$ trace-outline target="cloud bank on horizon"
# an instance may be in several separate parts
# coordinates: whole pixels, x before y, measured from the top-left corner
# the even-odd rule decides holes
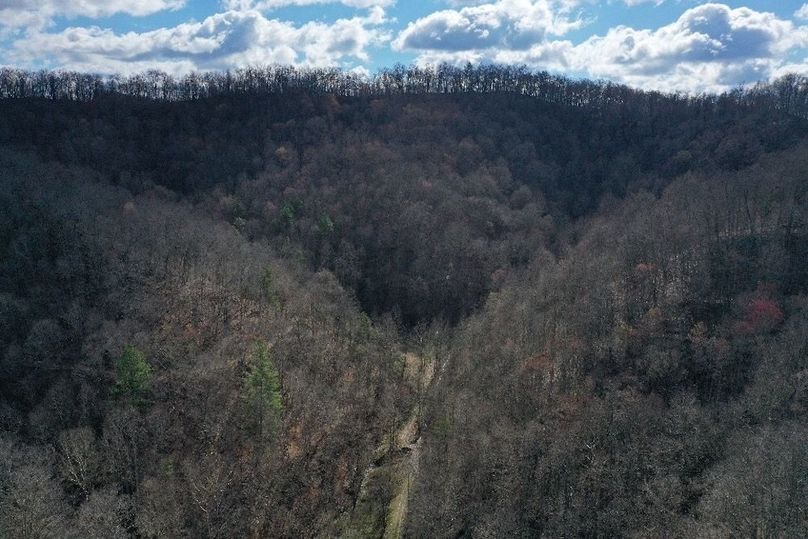
[[[0,65],[33,69],[50,68],[124,74],[156,68],[178,75],[193,70],[227,70],[249,65],[282,64],[323,67],[334,66],[366,73],[395,62],[426,64],[445,62],[457,64],[489,62],[516,64],[570,75],[607,79],[643,88],[688,92],[719,91],[792,72],[808,74],[808,4],[800,0],[726,0],[714,3],[695,0],[431,0],[422,2],[385,0],[0,0]]]

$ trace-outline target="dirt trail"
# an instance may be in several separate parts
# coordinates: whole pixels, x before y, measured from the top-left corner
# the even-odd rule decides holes
[[[359,494],[350,523],[343,537],[383,537],[387,539],[396,539],[402,537],[412,488],[417,475],[421,443],[420,423],[422,400],[435,375],[436,365],[434,359],[421,357],[411,353],[404,353],[402,357],[404,364],[404,378],[417,394],[416,401],[406,420],[375,449],[373,461],[364,472]],[[379,500],[381,494],[386,494],[382,497],[390,501],[386,504]]]

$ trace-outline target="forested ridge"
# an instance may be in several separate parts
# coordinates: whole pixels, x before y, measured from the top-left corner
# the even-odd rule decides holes
[[[640,91],[610,83],[574,80],[507,66],[415,68],[394,67],[367,78],[337,71],[272,67],[174,77],[158,72],[107,78],[76,73],[0,71],[0,537],[799,537],[808,535],[808,260],[808,83],[797,75],[720,95],[691,96]]]

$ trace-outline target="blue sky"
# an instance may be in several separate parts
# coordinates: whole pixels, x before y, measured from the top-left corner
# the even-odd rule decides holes
[[[30,68],[72,69],[102,73],[130,73],[155,68],[178,75],[193,70],[224,70],[259,64],[291,64],[307,66],[334,66],[366,73],[399,62],[409,64],[484,62],[514,63],[565,74],[618,81],[638,87],[690,92],[717,91],[776,77],[788,72],[808,73],[808,0],[727,0],[712,2],[693,0],[111,0],[0,0],[0,65]]]

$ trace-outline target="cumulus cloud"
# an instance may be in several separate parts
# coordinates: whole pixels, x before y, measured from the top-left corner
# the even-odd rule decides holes
[[[536,68],[570,72],[624,82],[635,86],[673,91],[719,91],[741,84],[769,78],[781,73],[789,52],[808,47],[808,28],[780,18],[771,13],[760,12],[744,7],[733,9],[723,4],[709,3],[687,10],[674,22],[655,29],[637,29],[626,26],[617,26],[577,44],[567,40],[552,39],[552,34],[561,35],[565,30],[552,24],[567,13],[546,2],[508,2],[502,1],[472,8],[437,12],[411,24],[394,42],[395,47],[419,51],[418,62],[422,64],[441,62],[495,62],[524,64]],[[528,24],[534,25],[530,31],[519,25],[527,5],[537,10]]]
[[[642,4],[649,4],[660,5],[666,1],[664,0],[623,0],[624,3],[629,6],[636,6]]]
[[[30,27],[39,27],[49,24],[56,17],[62,16],[70,18],[80,16],[95,18],[104,17],[120,13],[136,16],[143,16],[166,10],[172,10],[182,8],[187,0],[31,0],[1,0],[0,5],[0,25],[13,28]]]
[[[340,66],[352,70],[369,61],[369,50],[389,43],[394,50],[415,52],[417,64],[499,62],[619,81],[640,87],[677,91],[714,91],[781,75],[788,70],[808,73],[808,38],[808,27],[794,21],[808,15],[808,3],[794,13],[794,20],[787,20],[770,13],[712,2],[685,10],[678,19],[655,28],[613,27],[604,33],[573,42],[567,34],[586,25],[588,9],[595,5],[657,3],[665,0],[441,0],[452,9],[439,10],[409,23],[392,39],[387,10],[396,0],[219,0],[227,10],[198,21],[145,32],[118,32],[98,27],[71,27],[58,32],[48,31],[46,22],[56,17],[104,17],[118,12],[135,16],[181,7],[188,0],[0,0],[0,37],[14,35],[2,47],[3,62],[24,67],[48,66],[104,73],[128,73],[156,68],[177,74],[191,70],[221,70],[252,64],[277,63],[310,66]],[[362,11],[355,16],[328,22],[314,21],[298,24],[270,18],[272,10],[286,6],[337,3]],[[39,21],[21,32],[26,20]]]
[[[808,3],[806,3],[801,6],[794,14],[795,18],[804,20],[808,20]]]
[[[560,71],[567,71],[570,67],[570,54],[574,49],[574,45],[568,40],[554,40],[540,43],[526,49],[517,50],[513,49],[485,49],[450,51],[425,51],[419,54],[415,63],[421,66],[435,65],[445,63],[456,65],[487,63],[525,65],[533,68]]]
[[[266,11],[291,6],[304,6],[324,4],[333,4],[338,3],[350,7],[358,9],[367,9],[377,7],[385,8],[395,4],[395,0],[225,0],[224,5],[231,10],[253,10],[253,9]]]
[[[803,27],[797,27],[790,21],[780,19],[772,13],[758,12],[744,7],[733,9],[725,5],[712,3],[689,9],[675,22],[655,30],[638,30],[623,26],[610,29],[605,36],[593,36],[570,51],[570,62],[593,75],[621,80],[635,85],[676,90],[696,89],[701,90],[725,89],[732,86],[767,78],[774,72],[790,50],[808,45],[808,31]]]
[[[298,26],[288,22],[267,18],[258,11],[246,11],[229,11],[213,15],[200,22],[185,23],[174,27],[145,32],[116,33],[111,30],[94,27],[72,27],[57,33],[31,32],[14,42],[10,56],[19,65],[30,65],[40,58],[48,57],[60,67],[102,73],[130,73],[158,67],[173,74],[193,70],[221,70],[241,66],[273,63],[312,66],[349,66],[354,60],[368,61],[368,47],[390,39],[378,26],[378,14],[337,20],[332,23],[311,22]]]
[[[469,52],[477,55],[484,50],[525,50],[542,41],[548,36],[560,36],[583,24],[581,20],[570,16],[569,3],[555,0],[499,0],[494,2],[435,12],[408,24],[392,44],[397,50],[438,51],[452,53]]]

